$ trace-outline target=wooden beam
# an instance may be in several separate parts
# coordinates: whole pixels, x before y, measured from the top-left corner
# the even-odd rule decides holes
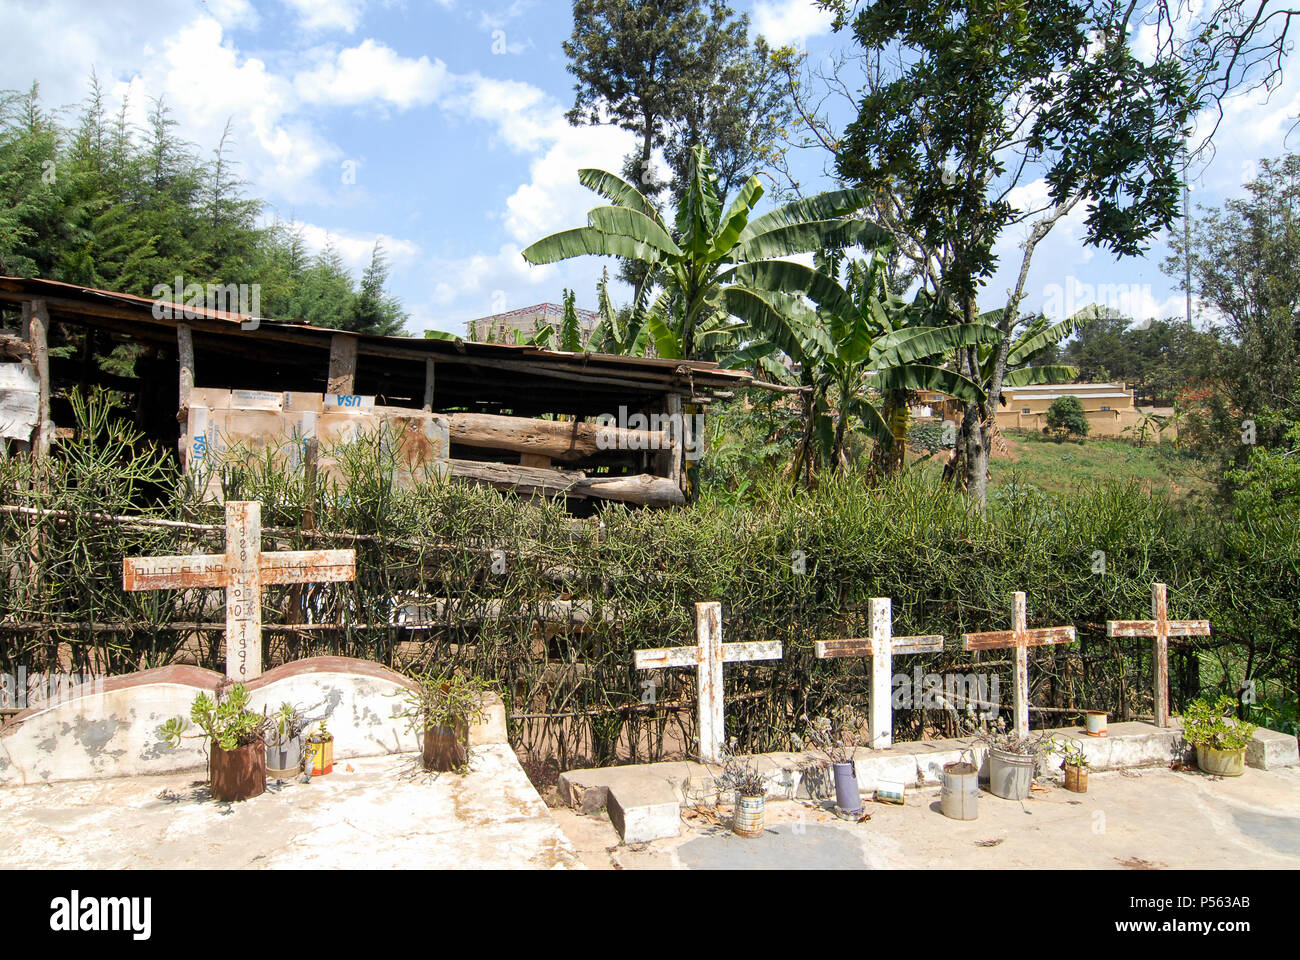
[[[451,442],[466,446],[509,451],[566,461],[584,460],[604,453],[622,450],[645,451],[664,450],[669,442],[666,434],[655,431],[639,431],[576,421],[560,421],[471,413],[447,413]]]
[[[188,453],[187,440],[189,412],[195,381],[195,364],[192,329],[187,324],[177,324],[178,372],[179,377],[178,392],[178,408],[177,419],[180,426],[180,435],[178,441],[178,450],[182,469],[186,467]]]
[[[38,457],[48,457],[54,430],[50,415],[50,375],[48,345],[49,316],[44,301],[37,300],[31,302],[27,317],[28,325],[28,343],[39,386],[37,427],[33,442],[33,452]]]
[[[358,349],[358,337],[345,334],[336,334],[331,338],[327,394],[332,395],[351,395],[355,393],[355,383]]]
[[[425,360],[425,385],[423,410],[427,412],[432,412],[435,392],[435,362],[431,357]]]
[[[451,477],[528,495],[561,496],[577,499],[606,499],[657,507],[680,505],[685,500],[679,489],[666,479],[647,475],[620,477],[588,477],[581,472],[539,468],[508,464],[451,459],[450,463]]]

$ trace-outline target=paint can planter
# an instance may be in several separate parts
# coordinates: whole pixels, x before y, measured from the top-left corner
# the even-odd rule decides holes
[[[862,813],[863,807],[854,761],[850,761],[846,763],[833,763],[833,774],[836,798],[836,803],[840,811],[848,815],[856,815]]]
[[[1197,764],[1200,770],[1209,775],[1225,777],[1237,777],[1244,775],[1246,749],[1242,748],[1238,750],[1221,750],[1199,744],[1196,749],[1197,753]]]
[[[1100,737],[1104,737],[1108,736],[1108,714],[1103,711],[1086,711],[1085,715],[1086,721],[1086,732],[1089,736]]]
[[[259,741],[227,751],[214,742],[210,742],[209,768],[211,792],[215,799],[224,802],[234,802],[246,800],[260,795],[265,791],[266,779],[266,747],[264,741]]]
[[[464,720],[453,725],[434,726],[426,729],[423,744],[423,759],[424,767],[427,771],[448,772],[463,768],[468,762],[468,724]]]
[[[958,820],[977,820],[979,795],[978,768],[971,762],[952,762],[944,765],[941,795],[941,812],[947,817]]]
[[[266,746],[266,773],[269,778],[286,780],[296,778],[301,771],[303,763],[304,742],[302,737],[298,736],[285,741],[268,742]]]
[[[905,784],[901,782],[881,781],[877,782],[875,797],[876,802],[887,803],[902,805],[904,801]]]
[[[332,734],[315,734],[308,738],[308,757],[312,776],[321,776],[332,772],[333,766],[333,756],[334,738]]]
[[[989,752],[990,790],[994,795],[1004,799],[1015,800],[1022,800],[1029,797],[1036,759],[1033,755],[1023,755],[1012,753],[993,747]]]
[[[741,837],[750,838],[758,838],[763,834],[764,826],[765,796],[750,796],[738,795],[736,799],[735,812],[733,816],[733,832]]]
[[[1063,767],[1066,791],[1078,793],[1086,793],[1088,788],[1088,768],[1080,766],[1066,765]]]

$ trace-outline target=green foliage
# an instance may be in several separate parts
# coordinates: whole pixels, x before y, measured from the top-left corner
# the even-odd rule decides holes
[[[862,205],[864,195],[857,191],[829,193],[787,204],[757,218],[752,213],[764,190],[756,177],[750,177],[724,211],[717,175],[706,148],[697,145],[692,152],[691,174],[671,230],[649,200],[632,185],[603,170],[579,170],[579,181],[613,203],[588,212],[588,225],[548,236],[524,249],[523,258],[532,264],[546,264],[586,255],[615,256],[643,263],[648,278],[663,277],[663,290],[648,309],[643,308],[650,287],[643,283],[637,293],[638,327],[645,325],[660,357],[676,359],[705,359],[722,352],[719,344],[733,337],[741,328],[727,314],[741,287],[760,299],[767,293],[790,295],[795,290],[757,285],[749,288],[736,272],[737,267],[834,246],[882,241],[884,233],[872,223],[844,218]],[[733,291],[723,303],[723,289]]]
[[[1048,740],[1046,753],[1062,756],[1061,767],[1071,766],[1081,769],[1089,769],[1091,765],[1080,742],[1067,737],[1054,735]]]
[[[418,686],[406,692],[406,707],[402,715],[409,720],[410,731],[419,734],[436,727],[457,727],[465,723],[480,722],[484,716],[483,697],[490,690],[490,684],[478,677],[443,669],[425,671],[413,674]]]
[[[242,193],[246,185],[237,177],[230,126],[207,158],[175,135],[176,121],[163,101],[152,101],[143,131],[133,127],[127,102],[115,117],[106,116],[103,91],[93,73],[81,114],[69,129],[42,108],[36,86],[26,92],[0,91],[0,274],[41,277],[147,296],[181,276],[185,284],[244,284],[260,288],[260,314],[280,319],[303,319],[318,325],[376,333],[399,333],[406,318],[398,302],[384,291],[389,267],[378,243],[358,286],[331,242],[314,257],[308,252],[299,224],[258,224],[265,204]],[[111,371],[132,376],[129,366]]]
[[[691,177],[692,150],[703,144],[718,163],[722,193],[727,193],[743,184],[774,152],[791,112],[768,46],[760,36],[750,43],[748,16],[736,16],[722,0],[574,0],[572,37],[563,44],[569,71],[576,79],[576,100],[567,118],[574,124],[615,124],[633,133],[639,139],[639,151],[629,159],[627,175],[646,195],[657,195],[661,186],[654,183],[651,160],[653,150],[661,147],[673,175],[672,196],[681,198]]]
[[[1184,738],[1190,744],[1218,750],[1233,751],[1244,749],[1251,741],[1257,728],[1254,724],[1238,719],[1236,698],[1223,696],[1213,702],[1203,699],[1194,700],[1186,706],[1182,717]]]
[[[1090,430],[1090,425],[1080,399],[1072,395],[1058,396],[1051,404],[1045,416],[1047,427],[1062,439],[1067,436],[1081,439],[1087,436]]]
[[[223,692],[219,690],[214,699],[206,694],[199,694],[192,703],[189,719],[174,717],[160,728],[160,733],[165,741],[173,747],[178,746],[191,724],[198,727],[208,742],[226,751],[264,741],[268,726],[268,718],[249,709],[250,697],[248,689],[242,684],[236,683]]]

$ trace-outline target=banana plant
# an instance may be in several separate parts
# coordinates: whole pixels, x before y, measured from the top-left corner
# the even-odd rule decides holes
[[[944,364],[958,348],[991,342],[995,334],[981,324],[928,325],[924,299],[909,305],[888,293],[885,282],[887,259],[883,250],[877,247],[864,259],[846,261],[842,253],[818,253],[811,268],[794,262],[751,263],[734,269],[721,296],[729,312],[745,321],[748,342],[723,362],[726,367],[757,366],[777,380],[805,387],[805,434],[793,463],[793,474],[811,476],[817,463],[833,469],[847,459],[845,448],[851,422],[858,419],[875,439],[878,449],[894,451],[899,465],[906,438],[906,400],[910,392],[923,389],[935,390],[968,402],[985,398],[980,386]],[[797,294],[771,292],[773,288],[799,290]],[[879,407],[871,401],[871,393],[881,399]],[[789,359],[789,366],[779,361],[779,354]]]
[[[857,189],[834,191],[786,204],[758,217],[753,213],[765,190],[756,176],[749,179],[725,208],[717,186],[717,176],[704,145],[692,149],[691,173],[671,227],[651,202],[632,185],[612,173],[594,169],[579,170],[579,182],[611,203],[589,210],[587,225],[548,236],[525,249],[522,256],[531,264],[547,264],[585,255],[616,256],[645,264],[647,278],[662,278],[662,288],[654,302],[639,314],[660,357],[675,359],[705,359],[718,354],[742,326],[730,318],[722,293],[737,267],[828,248],[885,242],[886,232],[872,223],[845,217],[863,207],[867,194]],[[771,288],[774,294],[791,293],[795,289]]]

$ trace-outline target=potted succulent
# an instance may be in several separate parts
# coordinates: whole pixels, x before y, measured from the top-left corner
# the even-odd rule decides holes
[[[869,739],[867,721],[847,705],[833,711],[830,717],[820,717],[810,723],[807,729],[807,739],[818,750],[825,754],[831,762],[838,811],[848,817],[862,814],[863,806],[854,760],[854,753],[859,744]]]
[[[1206,700],[1197,700],[1189,703],[1183,714],[1183,735],[1186,742],[1196,747],[1198,767],[1207,774],[1229,777],[1240,776],[1244,773],[1246,749],[1257,729],[1256,725],[1239,719],[1236,715],[1236,702],[1231,696],[1222,696],[1213,704]]]
[[[744,838],[756,838],[762,835],[764,827],[766,783],[751,761],[746,761],[728,753],[723,758],[723,774],[714,780],[719,791],[735,794],[735,812],[733,818],[733,832]]]
[[[403,715],[408,718],[410,730],[423,739],[423,762],[426,770],[444,772],[466,772],[468,768],[469,748],[469,724],[481,722],[484,716],[483,697],[489,688],[486,682],[475,676],[445,671],[415,676],[418,685],[406,693],[407,707]]]
[[[982,730],[976,736],[988,746],[990,792],[1003,799],[1022,800],[1029,796],[1037,764],[1043,753],[1047,735],[1020,737],[1005,729],[1005,721],[999,718],[994,731]]]
[[[334,736],[328,731],[326,721],[322,719],[317,730],[307,738],[308,757],[310,762],[310,776],[322,776],[332,772],[334,755]]]
[[[1058,738],[1054,737],[1048,749],[1053,753],[1059,754],[1062,758],[1060,766],[1064,773],[1065,787],[1069,792],[1087,793],[1090,763],[1081,744],[1068,738]]]
[[[193,702],[189,718],[173,717],[159,731],[171,747],[177,747],[191,725],[198,726],[209,747],[209,778],[213,797],[224,802],[247,800],[264,793],[266,780],[265,717],[249,709],[250,696],[246,686],[237,683],[226,689],[219,688],[213,697],[200,693]]]
[[[303,732],[308,722],[301,712],[290,703],[284,702],[275,714],[267,716],[265,721],[266,739],[266,760],[268,776],[275,779],[290,779],[296,777],[302,770],[304,758],[304,741]]]

